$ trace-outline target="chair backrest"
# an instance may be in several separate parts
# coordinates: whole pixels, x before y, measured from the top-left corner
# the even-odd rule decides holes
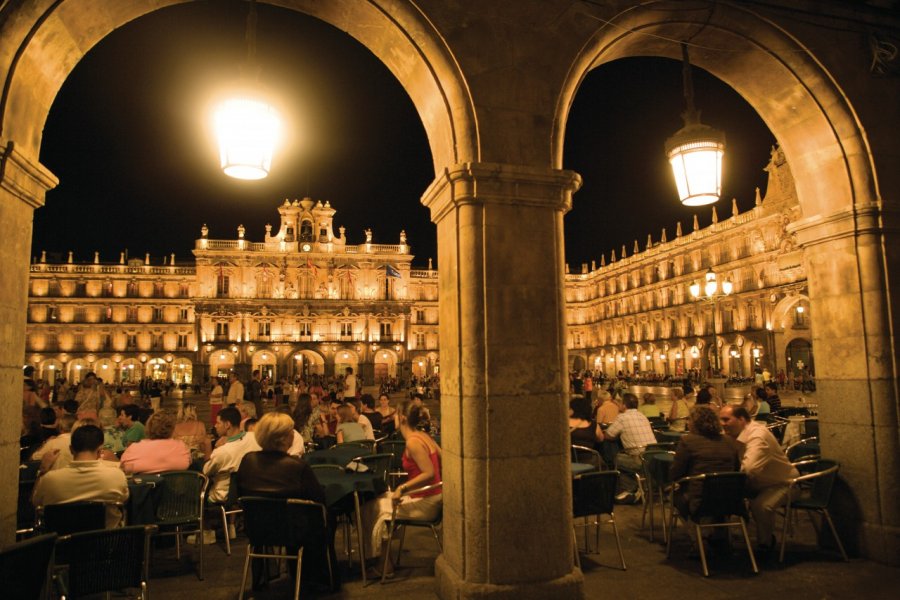
[[[307,500],[288,498],[271,498],[251,496],[241,496],[239,503],[243,510],[245,532],[251,545],[255,547],[267,546],[282,547],[306,545],[308,540],[317,539],[325,540],[326,532],[326,510],[324,505]]]
[[[572,481],[573,489],[573,517],[580,517],[601,514],[612,514],[614,509],[617,483],[620,472],[616,470],[586,473],[574,476]]]
[[[795,462],[809,458],[818,458],[820,455],[820,447],[818,437],[807,437],[796,442],[788,446],[785,450],[787,457],[791,462]]]
[[[746,516],[746,508],[744,503],[746,483],[746,474],[738,472],[724,472],[720,473],[710,473],[698,477],[703,483],[700,504],[697,509],[693,512],[692,517],[696,518],[705,517],[727,517],[733,515]]]
[[[795,465],[801,473],[801,477],[797,479],[805,493],[804,503],[808,505],[813,505],[823,508],[827,508],[840,465],[837,461],[826,459],[816,459],[808,461],[804,461]]]
[[[92,530],[104,529],[106,525],[106,506],[103,502],[91,501],[80,501],[67,503],[46,505],[41,508],[41,526],[44,531],[56,533],[60,536]]]
[[[571,447],[572,463],[580,463],[591,464],[599,470],[603,467],[603,462],[600,453],[591,448],[579,445],[572,445]]]
[[[383,453],[379,454],[365,455],[353,459],[357,462],[365,465],[368,470],[376,474],[387,483],[391,465],[393,459],[393,455],[389,453]]]
[[[336,449],[343,448],[353,448],[355,447],[374,452],[375,446],[375,440],[355,440],[357,441],[339,443],[332,447]]]
[[[398,471],[402,470],[402,455],[405,450],[405,440],[392,440],[388,439],[381,442],[379,447],[380,453],[388,453],[392,455],[392,459],[390,469],[392,471]]]
[[[57,538],[56,533],[38,536],[7,546],[0,551],[0,579],[3,583],[3,597],[26,600],[37,600],[44,597],[43,591],[49,580],[49,574],[53,561],[54,550]]]
[[[203,512],[204,495],[208,480],[204,474],[193,471],[170,471],[160,473],[160,482],[156,507],[156,523],[161,524],[169,524],[190,522],[200,520]]]
[[[819,434],[819,422],[818,418],[807,418],[804,422],[804,428],[806,436],[814,437],[818,438]]]
[[[67,597],[77,598],[85,595],[131,588],[141,588],[141,583],[149,581],[148,564],[150,535],[155,531],[155,527],[142,525],[77,533],[59,538],[60,551],[64,550],[68,558],[68,568]]]

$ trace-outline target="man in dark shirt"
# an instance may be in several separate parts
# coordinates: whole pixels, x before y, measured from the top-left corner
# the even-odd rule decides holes
[[[262,395],[261,374],[259,369],[257,369],[252,372],[252,378],[248,386],[249,399],[253,404],[256,410],[256,417],[260,419],[263,415]]]
[[[782,408],[781,401],[778,395],[778,387],[777,383],[773,381],[770,381],[765,384],[765,391],[767,396],[767,400],[771,412],[774,413]]]
[[[318,481],[311,467],[299,457],[288,455],[287,451],[293,442],[294,426],[292,417],[280,412],[273,412],[265,415],[256,423],[254,430],[255,439],[263,450],[245,454],[237,471],[237,482],[241,496],[262,496],[278,498],[298,498],[326,504],[325,491]],[[330,555],[332,566],[337,564],[332,541],[335,529],[334,516],[328,515],[328,530],[324,539],[316,540],[305,547],[301,579],[302,585],[321,584],[333,589],[335,582],[328,580],[328,569],[326,561],[326,551]],[[254,559],[253,564],[253,575],[254,589],[258,589],[265,584],[266,577],[262,570],[263,561]],[[288,560],[288,564],[292,577],[296,577],[296,562]],[[285,548],[288,554],[296,554],[298,548]]]

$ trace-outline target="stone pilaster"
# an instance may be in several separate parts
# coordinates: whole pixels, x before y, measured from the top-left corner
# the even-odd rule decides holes
[[[442,598],[576,598],[582,596],[582,575],[574,566],[567,422],[567,392],[563,276],[563,216],[582,180],[573,172],[484,163],[465,163],[446,170],[430,187],[423,198],[438,229],[444,502],[444,552],[436,564],[438,592]]]
[[[896,276],[900,270],[898,213],[872,203],[838,213],[799,222],[794,228],[805,248],[810,292],[813,346],[816,350],[816,368],[822,456],[840,460],[842,485],[837,486],[831,509],[848,549],[889,564],[900,564],[900,444],[898,438],[898,382],[895,314],[899,292]]]
[[[45,192],[54,187],[59,181],[41,165],[18,152],[14,144],[10,142],[0,150],[0,240],[0,304],[0,359],[0,397],[7,400],[0,403],[0,481],[16,481],[18,476],[19,440],[21,424],[22,371],[25,339],[29,259],[34,209],[43,205]],[[0,546],[14,541],[17,501],[17,493],[14,485],[0,486]]]

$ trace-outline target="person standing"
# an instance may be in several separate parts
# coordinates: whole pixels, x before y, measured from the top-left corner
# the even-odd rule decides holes
[[[249,399],[255,408],[256,418],[261,418],[263,414],[263,407],[262,402],[263,388],[261,380],[261,371],[258,369],[252,371],[251,380],[248,385]]]
[[[216,422],[216,417],[223,407],[224,399],[224,391],[220,380],[217,376],[213,381],[208,398],[209,398],[210,414],[211,423],[214,427]]]
[[[766,399],[769,405],[771,413],[779,411],[782,407],[781,401],[778,394],[778,385],[774,382],[771,381],[765,384]]]
[[[226,405],[240,407],[244,400],[244,387],[234,370],[229,373],[229,385],[225,403]]]
[[[344,394],[347,399],[355,398],[357,395],[357,377],[354,373],[352,367],[346,367],[346,374],[344,380]]]

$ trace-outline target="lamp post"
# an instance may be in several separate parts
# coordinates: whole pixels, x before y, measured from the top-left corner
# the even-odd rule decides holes
[[[701,300],[711,302],[713,306],[713,324],[715,355],[715,364],[714,369],[717,374],[721,369],[719,347],[718,348],[719,328],[717,319],[718,311],[718,304],[720,299],[730,295],[733,290],[733,285],[729,278],[719,283],[716,273],[710,268],[705,275],[705,282],[701,289],[700,281],[695,281],[689,285],[689,289],[690,295],[696,300]]]

